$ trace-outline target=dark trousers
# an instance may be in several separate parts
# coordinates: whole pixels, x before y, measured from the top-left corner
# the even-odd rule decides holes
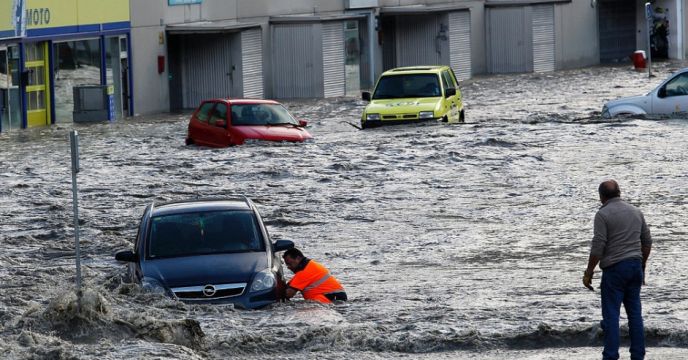
[[[329,299],[329,300],[333,302],[338,300],[339,301],[345,301],[347,300],[347,296],[345,292],[337,292],[335,293],[331,293],[325,294],[325,297]]]
[[[601,284],[601,302],[603,319],[601,324],[604,332],[604,344],[603,359],[609,359],[614,360],[619,359],[619,327],[620,305],[624,304],[629,324],[629,333],[631,342],[630,351],[632,360],[644,359],[645,353],[644,332],[640,296],[640,291],[643,280],[643,275],[641,261],[636,259],[625,260],[603,269]]]

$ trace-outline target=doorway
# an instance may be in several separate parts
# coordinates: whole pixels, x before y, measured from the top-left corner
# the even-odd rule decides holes
[[[106,38],[105,44],[106,50],[106,84],[112,86],[114,90],[113,98],[115,119],[120,119],[128,115],[129,86],[128,85],[128,71],[127,40],[125,36],[111,36]]]
[[[21,128],[22,117],[21,99],[19,85],[20,76],[19,75],[19,65],[20,59],[18,46],[0,46],[0,131],[5,132]]]
[[[345,53],[345,69],[346,95],[349,96],[358,94],[361,88],[361,48],[359,30],[359,21],[355,20],[350,21],[346,21],[344,29]]]
[[[44,126],[50,124],[50,117],[48,109],[50,108],[48,96],[49,72],[47,71],[48,55],[47,41],[37,43],[26,43],[24,47],[25,57],[25,61],[24,65],[25,69],[27,82],[25,85],[27,107],[27,127]]]

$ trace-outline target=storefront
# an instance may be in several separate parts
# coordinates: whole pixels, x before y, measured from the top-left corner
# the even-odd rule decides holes
[[[20,40],[25,34],[25,26],[21,20],[21,15],[25,10],[21,2],[9,0],[0,0],[0,13],[5,14],[10,14],[13,16],[4,16],[0,17],[0,132],[22,127],[22,96],[19,85],[20,79]],[[19,20],[12,21],[18,17]]]
[[[170,110],[175,111],[195,108],[203,100],[211,98],[263,98],[263,70],[262,31],[259,24],[250,23],[238,24],[234,21],[216,21],[167,25],[166,32],[168,46],[169,66]]]
[[[558,3],[567,3],[567,0],[554,0],[550,1],[539,1],[511,3],[486,2],[487,42],[487,67],[489,73],[546,72],[555,70],[556,66],[555,47],[555,8]]]
[[[18,11],[14,27],[23,31],[15,30],[15,36],[10,39],[0,39],[0,81],[2,125],[1,131],[77,121],[115,120],[132,114],[131,77],[129,62],[129,0],[0,0],[0,6],[13,8],[22,7],[23,11]]]
[[[451,6],[415,6],[381,7],[380,12],[380,22],[382,49],[383,70],[402,66],[425,65],[451,65],[460,81],[472,77],[471,26],[471,14],[467,5],[453,5]]]
[[[309,98],[349,96],[358,94],[362,88],[370,87],[370,69],[368,52],[371,47],[367,44],[368,34],[368,23],[366,15],[354,14],[345,14],[333,16],[279,16],[270,18],[272,90],[274,98]]]

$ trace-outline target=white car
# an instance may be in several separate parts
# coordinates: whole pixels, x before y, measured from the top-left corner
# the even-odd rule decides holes
[[[667,114],[683,112],[688,112],[688,68],[683,68],[670,76],[653,90],[644,96],[627,97],[614,100],[608,102],[603,106],[602,113],[602,117],[609,118],[621,115]]]

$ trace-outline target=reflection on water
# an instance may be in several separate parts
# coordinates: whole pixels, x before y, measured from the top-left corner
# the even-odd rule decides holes
[[[571,358],[597,358],[600,350],[599,295],[583,288],[579,280],[586,263],[599,182],[612,176],[621,183],[623,197],[643,209],[656,241],[648,268],[648,284],[642,291],[650,346],[687,347],[684,273],[686,249],[680,244],[688,230],[684,219],[688,204],[685,199],[686,121],[682,119],[601,119],[598,113],[606,99],[647,92],[677,64],[656,65],[657,80],[621,67],[594,68],[564,72],[478,78],[462,84],[467,106],[467,124],[452,126],[437,124],[398,126],[359,131],[344,122],[357,122],[364,104],[356,99],[315,100],[286,103],[297,118],[308,120],[315,140],[301,144],[257,144],[217,150],[184,146],[187,116],[169,115],[77,127],[81,136],[80,211],[82,222],[83,277],[90,301],[86,317],[75,316],[69,290],[74,277],[68,133],[72,124],[0,135],[0,226],[2,291],[0,295],[0,352],[4,357],[101,358],[154,357],[191,359],[236,357],[389,358],[418,353],[420,358]],[[131,247],[139,218],[148,202],[242,193],[254,198],[274,238],[292,239],[309,256],[326,264],[343,283],[352,301],[333,307],[296,301],[257,311],[241,311],[229,306],[188,305],[141,292],[138,287],[122,283],[124,266],[113,261],[114,251]],[[650,349],[649,353],[681,358],[682,349]]]

